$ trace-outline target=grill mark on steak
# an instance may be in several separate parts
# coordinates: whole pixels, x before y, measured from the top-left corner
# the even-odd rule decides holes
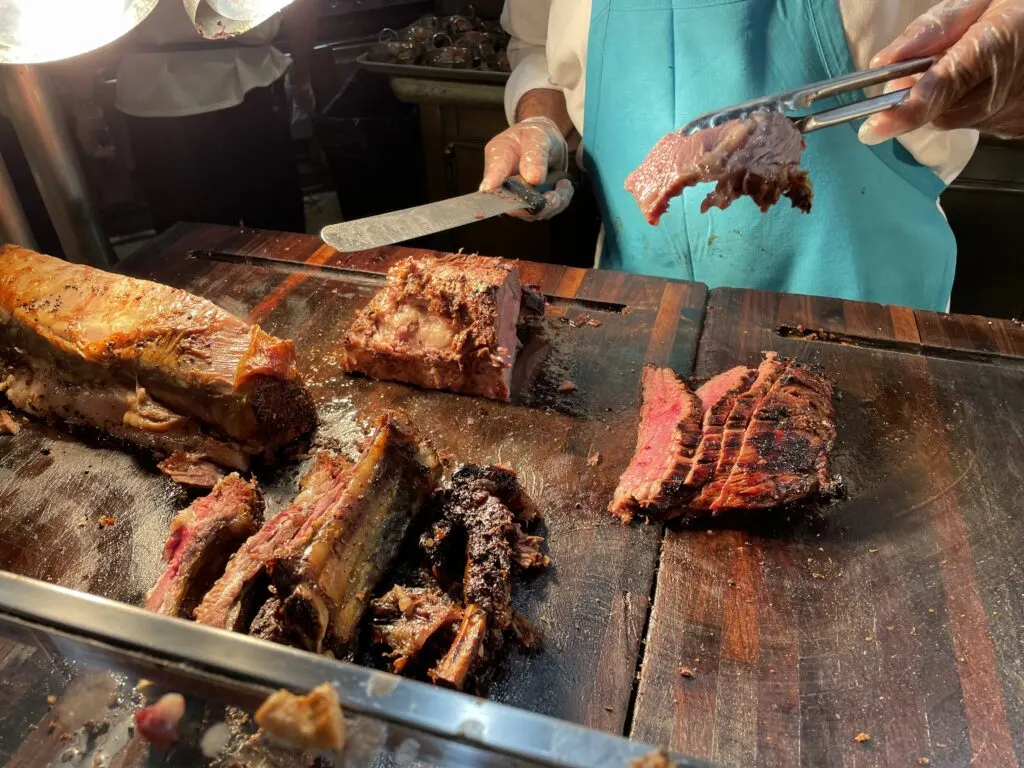
[[[274,613],[280,627],[271,638],[317,652],[351,648],[370,596],[395,557],[408,529],[435,488],[441,469],[439,460],[430,445],[420,441],[414,429],[394,412],[384,412],[364,453],[348,473],[343,492],[332,496],[323,509],[309,518],[310,541],[277,550],[270,570],[280,606]]]
[[[749,388],[757,373],[743,366],[739,366],[717,376],[698,389],[696,394],[700,398],[705,410],[700,441],[685,483],[689,488],[700,488],[713,479],[721,453],[723,435],[727,419],[738,397]]]
[[[318,452],[315,457],[313,466],[300,482],[300,491],[290,505],[271,519],[255,534],[249,538],[231,558],[223,574],[204,597],[194,614],[198,623],[243,632],[248,630],[254,613],[261,607],[266,598],[269,580],[268,569],[277,554],[313,530],[304,526],[318,508],[317,504],[345,486],[346,475],[352,465],[347,460],[326,452]]]
[[[806,172],[800,168],[800,160],[807,143],[789,119],[777,112],[759,112],[745,119],[732,121],[685,136],[677,132],[670,133],[660,140],[637,169],[628,176],[624,187],[634,195],[648,223],[656,225],[669,206],[670,199],[680,194],[684,188],[704,182],[717,181],[716,189],[707,195],[701,206],[702,214],[712,207],[726,209],[737,197],[749,195],[763,212],[779,201],[782,195],[789,197],[794,207],[808,213],[811,206],[812,188]]]
[[[517,265],[507,260],[475,256],[451,255],[438,258],[423,254],[407,258],[389,269],[385,286],[357,316],[343,340],[342,366],[349,372],[358,372],[373,378],[400,381],[430,389],[443,389],[500,400],[510,398],[512,371],[519,345],[516,330],[521,314],[543,311],[543,297],[538,291],[521,285]]]
[[[804,363],[790,361],[786,369],[758,405],[745,432],[741,449],[719,496],[711,505],[711,510],[769,508],[789,503],[830,487],[828,459],[836,434],[832,383],[822,372]]]
[[[708,510],[719,496],[739,455],[747,426],[755,410],[772,386],[784,372],[787,363],[779,358],[775,352],[768,352],[758,369],[756,377],[748,390],[737,397],[724,424],[719,457],[712,480],[705,485],[697,496],[689,502],[689,507],[694,510]]]
[[[35,415],[85,425],[108,432],[116,438],[167,456],[177,448],[202,454],[220,464],[227,449],[247,458],[228,460],[225,466],[244,469],[250,455],[273,453],[312,429],[316,421],[311,397],[299,377],[294,343],[274,338],[206,300],[168,286],[109,273],[9,245],[0,247],[0,358],[21,373],[15,387],[7,387],[11,402]],[[216,440],[224,447],[219,454],[182,444]],[[109,390],[123,403],[113,404],[102,395]],[[168,447],[169,434],[180,444]]]
[[[147,596],[146,609],[169,616],[189,618],[202,597],[222,572],[228,560],[239,548],[246,539],[255,533],[262,521],[264,502],[256,481],[243,481],[235,472],[218,482],[209,494],[196,500],[172,519],[162,557],[168,566]]]
[[[636,512],[662,514],[685,502],[691,490],[686,483],[700,439],[702,411],[701,401],[671,369],[646,366],[642,378],[642,403],[636,450],[629,465],[619,480],[609,511],[628,524]]]

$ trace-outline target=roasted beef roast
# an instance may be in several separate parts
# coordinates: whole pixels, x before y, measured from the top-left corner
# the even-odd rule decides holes
[[[756,371],[739,366],[711,379],[694,393],[669,369],[646,368],[643,377],[643,400],[636,453],[620,480],[609,510],[627,523],[637,511],[656,518],[690,516],[739,509],[767,509],[795,502],[817,493],[832,492],[834,485],[828,470],[829,454],[836,436],[832,383],[819,368],[768,352]]]
[[[343,339],[343,365],[349,372],[359,372],[372,378],[400,381],[431,389],[441,389],[500,400],[509,400],[512,372],[518,349],[517,325],[523,312],[543,312],[543,297],[533,288],[521,286],[517,264],[508,260],[468,255],[430,256],[425,254],[407,258],[389,269],[385,286],[358,315]]]
[[[271,454],[313,428],[315,415],[310,397],[298,374],[294,344],[271,336],[203,299],[164,285],[112,274],[8,245],[0,248],[0,388],[13,405],[30,414],[98,430],[123,442],[150,450],[162,458],[180,451],[180,457],[245,470],[254,454]],[[173,466],[182,472],[181,460]]]
[[[789,197],[794,207],[809,213],[813,190],[806,173],[799,164],[806,145],[802,136],[790,120],[779,112],[757,112],[746,119],[730,121],[689,135],[673,132],[662,138],[637,169],[627,177],[625,188],[634,195],[647,221],[655,226],[668,208],[670,199],[680,194],[684,188],[706,182],[717,182],[715,190],[708,194],[701,207],[702,213],[713,207],[725,209],[739,196],[748,195],[764,212],[784,195]]]

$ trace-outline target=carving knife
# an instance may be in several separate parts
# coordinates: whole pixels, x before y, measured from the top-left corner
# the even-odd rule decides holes
[[[560,179],[568,177],[564,174],[551,174],[543,185],[532,187],[518,177],[512,177],[500,188],[493,191],[473,193],[406,209],[326,226],[320,231],[323,242],[339,251],[346,252],[366,250],[402,242],[469,224],[513,211],[524,210],[532,214],[540,213],[546,202],[543,193],[553,188]]]

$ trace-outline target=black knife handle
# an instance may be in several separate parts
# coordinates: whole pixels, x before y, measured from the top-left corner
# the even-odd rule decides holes
[[[538,214],[546,205],[544,193],[553,189],[560,180],[569,178],[568,174],[559,172],[550,172],[545,182],[536,186],[529,185],[519,176],[512,176],[503,183],[505,188],[525,202],[527,206],[526,211],[532,215]]]

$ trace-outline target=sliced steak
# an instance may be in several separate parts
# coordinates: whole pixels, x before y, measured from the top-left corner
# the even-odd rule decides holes
[[[831,485],[828,468],[829,454],[836,435],[832,382],[818,369],[803,363],[791,361],[756,408],[745,432],[739,453],[719,496],[711,505],[711,510],[771,508],[802,499]]]
[[[680,194],[684,188],[705,182],[717,181],[716,189],[708,195],[700,208],[703,213],[712,207],[727,208],[738,196],[747,195],[764,211],[779,201],[782,195],[789,197],[794,207],[806,212],[810,211],[812,192],[806,171],[800,169],[800,159],[806,145],[802,136],[789,119],[777,112],[760,112],[742,120],[735,120],[685,136],[676,132],[666,135],[651,151],[643,162],[626,180],[626,189],[633,194],[648,222],[655,226],[668,207],[670,199]]]
[[[359,372],[373,378],[400,381],[431,389],[443,389],[500,400],[509,400],[512,371],[518,349],[517,326],[522,312],[543,311],[543,297],[534,290],[523,289],[516,264],[503,259],[461,255],[438,257],[419,255],[401,261],[389,270],[386,285],[361,311],[344,337],[342,365],[350,372]]]
[[[249,537],[255,533],[262,521],[264,506],[262,495],[255,481],[244,481],[235,472],[220,481],[208,495],[198,499],[173,518],[162,558],[168,567],[147,596],[146,606],[147,610],[171,616],[190,618],[197,604],[223,571],[228,560]]]
[[[689,503],[690,510],[708,510],[720,494],[723,487],[739,454],[747,426],[758,405],[785,370],[786,364],[774,352],[768,352],[758,369],[756,377],[748,390],[736,398],[723,427],[720,452],[713,477]]]
[[[223,574],[206,594],[195,612],[195,618],[198,623],[242,632],[247,631],[254,615],[266,599],[269,582],[269,566],[280,551],[285,551],[301,536],[312,536],[312,528],[305,525],[313,514],[347,486],[347,474],[351,466],[350,462],[327,452],[319,452],[315,458],[314,465],[301,481],[300,490],[290,506],[276,515],[255,534],[249,538],[231,558]]]
[[[704,408],[701,437],[685,482],[688,487],[698,489],[713,479],[721,453],[723,433],[727,419],[738,397],[747,391],[755,377],[756,372],[743,366],[739,366],[716,376],[699,388],[696,393]]]
[[[609,511],[627,524],[638,511],[661,514],[686,503],[691,492],[686,482],[701,435],[702,408],[700,400],[671,369],[646,366],[642,378],[643,397],[636,449],[630,464],[620,478]]]
[[[10,402],[36,415],[79,423],[110,432],[117,438],[167,456],[177,449],[204,455],[216,462],[243,469],[250,455],[272,453],[312,429],[316,421],[312,401],[298,374],[294,342],[274,338],[204,299],[164,285],[109,273],[9,245],[0,247],[0,363],[11,373],[4,385]],[[203,445],[218,440],[220,447]]]

